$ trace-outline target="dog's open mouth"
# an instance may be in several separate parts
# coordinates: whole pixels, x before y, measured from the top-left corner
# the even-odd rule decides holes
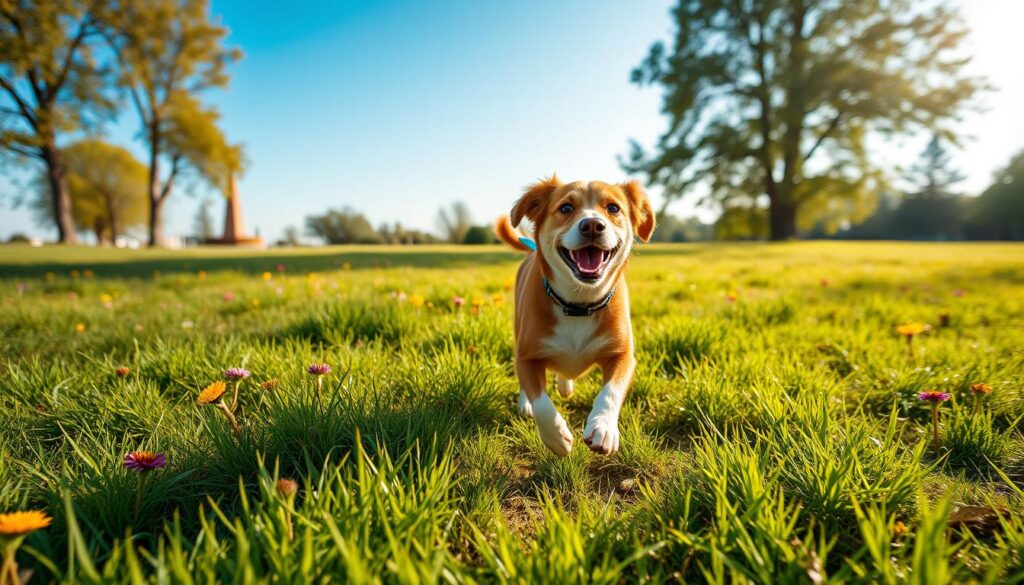
[[[617,252],[617,247],[607,250],[593,245],[574,250],[569,250],[563,247],[558,247],[558,252],[562,258],[572,270],[577,279],[587,282],[592,282],[600,279],[609,260]]]

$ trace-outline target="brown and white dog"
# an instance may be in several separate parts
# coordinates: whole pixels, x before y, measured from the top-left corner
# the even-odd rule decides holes
[[[566,457],[572,449],[573,435],[546,392],[546,372],[552,369],[557,375],[557,389],[564,397],[573,394],[573,381],[597,365],[603,372],[603,386],[595,400],[583,431],[583,440],[595,453],[612,454],[619,449],[618,415],[635,369],[634,349],[629,308],[629,298],[624,272],[635,238],[648,241],[655,227],[655,217],[648,199],[638,182],[610,184],[597,181],[562,183],[554,176],[528,187],[507,217],[500,218],[494,227],[498,237],[514,248],[530,253],[518,269],[515,296],[515,364],[520,386],[519,412],[535,419],[542,442],[555,454]],[[514,228],[528,218],[535,228],[536,252],[522,242]]]

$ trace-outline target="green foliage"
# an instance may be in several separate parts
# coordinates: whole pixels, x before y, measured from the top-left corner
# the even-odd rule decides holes
[[[979,196],[974,206],[974,214],[969,228],[973,237],[980,239],[1008,239],[1019,240],[1024,239],[1024,188],[1024,151],[1014,156],[1005,168],[996,173],[993,184]]]
[[[519,256],[495,247],[382,247],[269,252],[200,249],[179,252],[9,246],[0,250],[0,510],[46,509],[55,524],[26,538],[16,560],[42,582],[320,582],[728,582],[919,583],[1019,581],[1024,540],[1021,333],[1024,316],[1020,246],[1007,244],[861,244],[821,242],[768,246],[754,244],[641,246],[628,271],[639,370],[621,416],[622,449],[610,458],[588,452],[578,434],[601,383],[597,373],[581,377],[571,398],[553,397],[577,437],[573,452],[562,460],[543,447],[533,423],[516,415],[511,292],[506,290]],[[197,402],[198,392],[232,365],[254,373],[241,385],[236,433],[217,409]],[[132,508],[138,476],[123,468],[124,453],[135,448],[163,451],[169,465],[149,475],[137,518]],[[936,387],[955,396],[942,407],[940,452],[931,452],[929,409],[915,394]],[[998,511],[985,531],[949,520],[966,505]],[[915,339],[913,359],[894,327],[909,320],[930,323],[933,329]],[[320,392],[304,367],[315,361],[333,365]],[[992,384],[976,415],[969,386],[977,381]],[[274,483],[283,476],[300,484],[294,501],[280,495]]]
[[[468,229],[462,243],[474,245],[495,243],[495,238],[492,229],[488,226],[473,226]]]
[[[68,179],[73,215],[76,225],[80,229],[93,230],[99,242],[109,244],[127,229],[144,224],[147,216],[146,191],[147,172],[145,167],[127,149],[95,139],[85,139],[63,148],[64,159],[68,169]],[[50,222],[53,216],[53,197],[44,177],[38,181],[40,186],[38,190],[39,198],[34,204],[41,221]]]
[[[668,198],[682,197],[700,183],[708,188],[707,199],[728,210],[769,207],[771,239],[785,239],[824,221],[827,231],[835,231],[842,222],[863,219],[871,211],[884,176],[878,162],[870,158],[865,140],[874,132],[896,133],[925,128],[948,132],[945,125],[981,85],[962,73],[965,60],[955,49],[965,33],[954,10],[942,1],[922,6],[909,0],[807,3],[797,0],[748,2],[681,0],[673,12],[676,29],[672,45],[657,42],[631,77],[636,84],[664,87],[663,111],[669,116],[669,127],[650,156],[635,142],[624,168],[647,174],[649,182],[662,185]]]
[[[306,220],[307,230],[310,234],[320,238],[327,244],[361,244],[382,243],[382,237],[374,230],[367,217],[351,208],[347,207],[341,210],[331,210],[320,216],[309,216]]]

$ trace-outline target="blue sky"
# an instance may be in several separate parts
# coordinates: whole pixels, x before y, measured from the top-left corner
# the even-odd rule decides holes
[[[288,225],[302,227],[305,215],[348,205],[367,213],[373,223],[396,221],[421,229],[434,229],[437,206],[456,200],[466,200],[479,223],[506,212],[525,183],[555,170],[565,178],[624,179],[615,157],[625,152],[630,137],[650,143],[664,127],[658,89],[639,89],[628,83],[629,71],[644,57],[651,41],[670,36],[669,0],[586,0],[490,2],[338,1],[294,1],[284,11],[282,2],[214,0],[213,9],[231,29],[230,42],[244,49],[246,57],[234,67],[231,88],[207,95],[221,110],[230,140],[245,142],[250,168],[240,182],[247,227],[275,240]],[[1002,90],[984,98],[988,110],[967,118],[963,127],[976,138],[953,158],[969,177],[963,188],[976,192],[1024,141],[1024,82],[1007,60],[1015,26],[1024,16],[1019,0],[979,0],[964,3],[964,15],[976,32],[968,49],[976,54],[975,68]],[[177,191],[170,202],[168,234],[190,234],[193,214],[203,195]],[[0,204],[0,238],[20,230],[48,236],[48,231],[33,228],[26,210],[12,210],[6,197]],[[109,138],[143,154],[135,135],[138,120],[127,109],[109,131]],[[888,158],[911,161],[920,151],[920,140],[910,139],[885,146]],[[679,202],[672,210],[688,214],[690,206]],[[0,178],[0,193],[10,192],[10,182]]]

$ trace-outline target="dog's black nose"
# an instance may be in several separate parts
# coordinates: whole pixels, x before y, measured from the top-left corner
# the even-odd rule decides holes
[[[592,237],[596,237],[605,230],[606,224],[601,218],[587,218],[580,221],[579,228],[580,232],[585,236]]]

